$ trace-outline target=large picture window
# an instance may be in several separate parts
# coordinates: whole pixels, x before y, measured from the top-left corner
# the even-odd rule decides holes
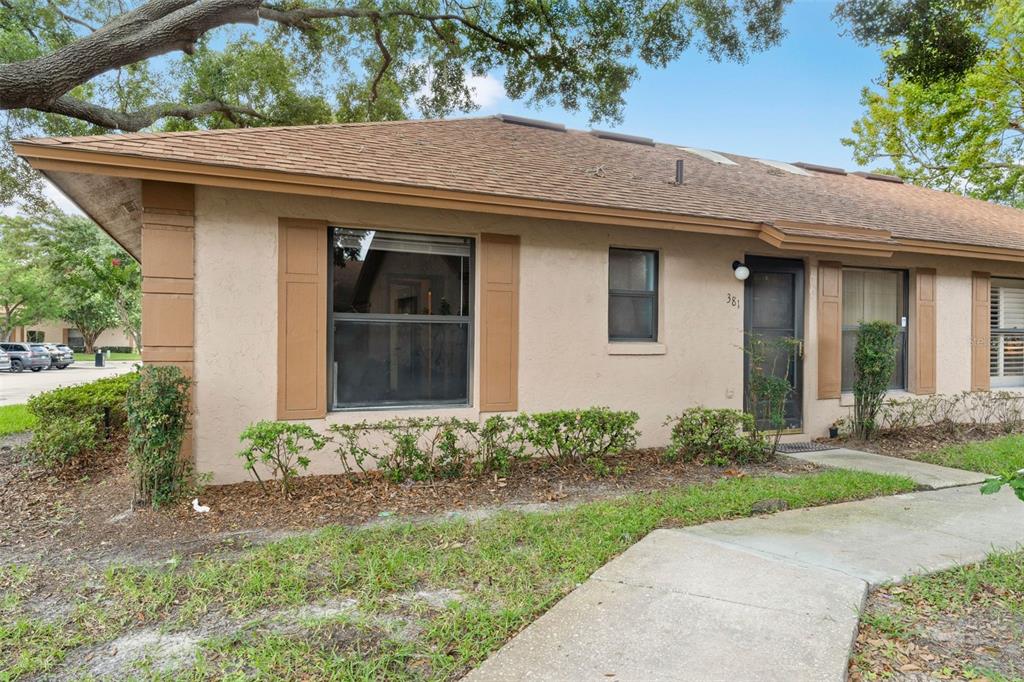
[[[842,391],[852,391],[856,375],[854,353],[861,322],[882,321],[892,322],[898,327],[896,367],[889,385],[889,389],[902,389],[906,387],[907,366],[907,342],[908,314],[907,309],[908,271],[900,270],[843,268],[842,373]]]
[[[609,250],[609,341],[657,341],[657,319],[658,255],[656,251],[615,248]]]
[[[416,405],[468,405],[471,354],[472,276],[472,243],[471,239],[340,228],[332,228],[331,308],[332,312],[331,384],[334,409]]]
[[[1024,280],[1002,279],[992,278],[991,283],[991,304],[990,323],[991,339],[990,362],[991,386],[996,387],[1024,386]]]

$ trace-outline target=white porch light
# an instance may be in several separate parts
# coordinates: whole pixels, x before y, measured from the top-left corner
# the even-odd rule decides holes
[[[737,280],[742,281],[746,280],[750,274],[750,269],[745,264],[737,260],[732,263],[733,272]]]

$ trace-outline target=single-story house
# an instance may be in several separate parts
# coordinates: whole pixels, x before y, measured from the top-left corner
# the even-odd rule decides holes
[[[800,163],[783,163],[507,116],[463,119],[36,139],[15,142],[15,151],[52,181],[143,265],[144,363],[178,363],[195,377],[193,454],[197,468],[223,483],[247,477],[235,454],[241,429],[258,419],[304,420],[315,427],[394,416],[447,415],[476,419],[494,412],[535,411],[602,405],[639,412],[643,446],[665,443],[664,418],[689,406],[744,407],[744,332],[800,338],[788,424],[803,439],[819,436],[851,410],[852,348],[860,320],[887,319],[900,326],[900,361],[892,383],[893,396],[1024,388],[1024,211],[905,184],[897,178]],[[336,462],[324,455],[310,472],[336,471]]]
[[[77,351],[83,351],[85,347],[84,337],[74,325],[66,321],[58,320],[46,320],[34,324],[16,327],[11,331],[11,341],[17,341],[39,343],[54,343],[67,345]],[[136,350],[134,340],[121,329],[105,329],[97,338],[94,344],[95,349],[123,349]]]

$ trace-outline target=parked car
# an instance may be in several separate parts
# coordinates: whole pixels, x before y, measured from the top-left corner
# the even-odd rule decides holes
[[[64,356],[64,360],[63,360],[65,368],[70,365],[75,363],[75,355],[73,349],[66,345],[58,345],[57,348],[62,352]]]
[[[0,349],[0,371],[9,371],[11,368],[11,363],[10,356],[4,350]]]
[[[66,353],[60,349],[58,345],[50,343],[44,343],[43,345],[50,355],[51,361],[50,368],[65,369],[73,360],[73,353]]]
[[[3,342],[0,346],[10,357],[11,365],[11,371],[18,372],[28,369],[37,372],[50,366],[51,359],[48,351],[40,344],[31,344],[19,342]]]

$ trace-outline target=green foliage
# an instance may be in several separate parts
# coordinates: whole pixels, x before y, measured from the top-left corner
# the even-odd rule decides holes
[[[973,68],[986,50],[985,38],[977,29],[985,21],[987,11],[994,5],[993,0],[906,0],[902,2],[880,2],[876,0],[842,0],[836,7],[835,16],[848,24],[853,35],[862,44],[879,44],[889,48],[884,54],[889,78],[898,77],[924,85],[959,79]]]
[[[83,461],[102,444],[102,418],[92,412],[77,416],[58,416],[38,422],[29,447],[30,456],[35,463],[47,468],[59,467],[69,463]]]
[[[262,421],[250,425],[242,432],[240,439],[243,443],[248,442],[245,448],[236,454],[245,461],[245,468],[251,472],[263,488],[265,485],[257,469],[257,463],[267,467],[273,476],[279,480],[281,493],[286,497],[291,497],[291,481],[298,473],[298,468],[307,469],[311,460],[303,453],[309,451],[319,451],[325,446],[327,439],[305,424],[292,422]]]
[[[586,1],[578,2],[507,2],[488,0],[466,4],[428,0],[346,5],[354,16],[320,19],[284,18],[283,12],[311,7],[337,8],[336,4],[264,3],[258,27],[244,26],[236,7],[222,8],[235,20],[200,37],[189,31],[187,41],[176,34],[173,18],[162,18],[168,43],[150,48],[160,57],[132,64],[111,63],[88,82],[52,95],[83,101],[79,111],[102,107],[114,113],[159,112],[213,102],[235,107],[237,111],[191,114],[168,119],[162,127],[183,129],[402,119],[413,115],[434,118],[478,108],[474,79],[500,73],[508,97],[535,105],[555,104],[568,111],[589,110],[592,120],[620,120],[625,96],[644,68],[661,68],[695,48],[714,60],[742,61],[751,53],[777,44],[783,36],[781,16],[789,1],[681,0],[672,3]],[[113,0],[11,0],[0,16],[0,66],[49,54],[91,32],[85,25],[100,26],[119,17],[128,7]],[[106,132],[101,126],[25,108],[8,112],[5,139],[40,135],[86,135]],[[0,205],[19,195],[40,199],[40,184],[4,143],[0,151]],[[185,42],[195,47],[187,56],[177,52]],[[213,26],[219,10],[213,7],[206,16]],[[49,101],[41,95],[38,107],[45,110]]]
[[[481,425],[474,421],[451,418],[413,418],[331,425],[330,429],[343,469],[348,473],[365,472],[375,467],[393,481],[453,478],[472,472],[507,473],[514,464],[528,456],[528,448],[561,462],[572,461],[582,463],[598,460],[634,447],[638,436],[636,412],[615,412],[602,406],[585,409],[510,416],[494,415]]]
[[[769,443],[768,456],[774,458],[782,433],[787,427],[785,414],[787,403],[793,391],[791,376],[794,358],[798,358],[801,345],[800,340],[790,337],[769,338],[756,334],[748,334],[744,350],[747,355],[748,375],[746,385],[748,404],[754,416],[752,430],[757,431],[764,427],[774,433]]]
[[[877,429],[879,416],[889,384],[895,370],[897,350],[896,346],[899,330],[895,324],[885,321],[861,322],[854,354],[854,363],[856,375],[853,388],[854,398],[854,433],[858,438],[869,439]]]
[[[1024,470],[1020,470],[1009,474],[1005,474],[995,478],[987,480],[981,488],[981,494],[993,494],[998,492],[1004,485],[1012,489],[1019,500],[1024,501]]]
[[[181,447],[188,423],[191,381],[177,366],[143,366],[129,389],[126,402],[129,454],[136,487],[136,501],[157,507],[176,500],[188,489],[191,469],[186,459],[181,457]]]
[[[366,471],[375,466],[393,481],[441,479],[455,478],[466,474],[475,463],[478,471],[507,464],[514,446],[510,444],[511,421],[488,421],[482,429],[475,421],[429,417],[397,419],[351,424],[334,424],[330,428],[343,469],[349,473]]]
[[[126,398],[129,388],[135,383],[136,377],[134,371],[116,376],[104,378],[84,384],[59,388],[39,394],[30,398],[27,404],[30,412],[39,420],[43,421],[63,416],[76,416],[95,415],[103,418],[105,410],[109,410],[112,427],[117,428],[124,424],[126,417]]]
[[[60,388],[39,394],[29,399],[27,407],[37,424],[28,448],[33,458],[45,467],[80,461],[103,446],[113,434],[121,430],[126,420],[126,396],[136,377],[135,372],[119,375],[84,384]]]
[[[672,426],[670,443],[662,455],[669,462],[680,461],[713,464],[719,466],[765,461],[772,455],[768,440],[755,428],[753,416],[737,410],[696,407],[685,410],[680,416],[669,419],[666,424]]]
[[[7,339],[15,327],[33,324],[54,315],[56,308],[52,290],[54,278],[39,243],[39,238],[32,220],[21,217],[0,217],[0,339]]]
[[[882,80],[877,90],[865,89],[861,100],[866,112],[853,126],[853,136],[842,141],[852,147],[855,160],[864,166],[882,160],[881,172],[894,172],[919,185],[1024,206],[1024,62],[1024,5],[1017,0],[929,1],[942,12],[970,14],[973,6],[988,5],[989,9],[970,21],[969,33],[984,43],[981,53],[935,50],[927,53],[923,63],[936,56],[940,62],[951,57],[950,72],[964,71],[955,77],[919,79],[899,68],[892,77]],[[908,54],[902,41],[892,44],[885,38],[880,43],[888,57],[902,58]],[[876,3],[871,0],[855,0],[860,4],[886,9],[901,6],[896,3]]]
[[[631,411],[614,411],[606,407],[593,407],[585,409],[554,411],[529,415],[525,441],[540,453],[544,454],[559,462],[575,461],[581,463],[589,457],[601,458],[633,448],[640,434],[635,425],[639,422],[638,413]]]

